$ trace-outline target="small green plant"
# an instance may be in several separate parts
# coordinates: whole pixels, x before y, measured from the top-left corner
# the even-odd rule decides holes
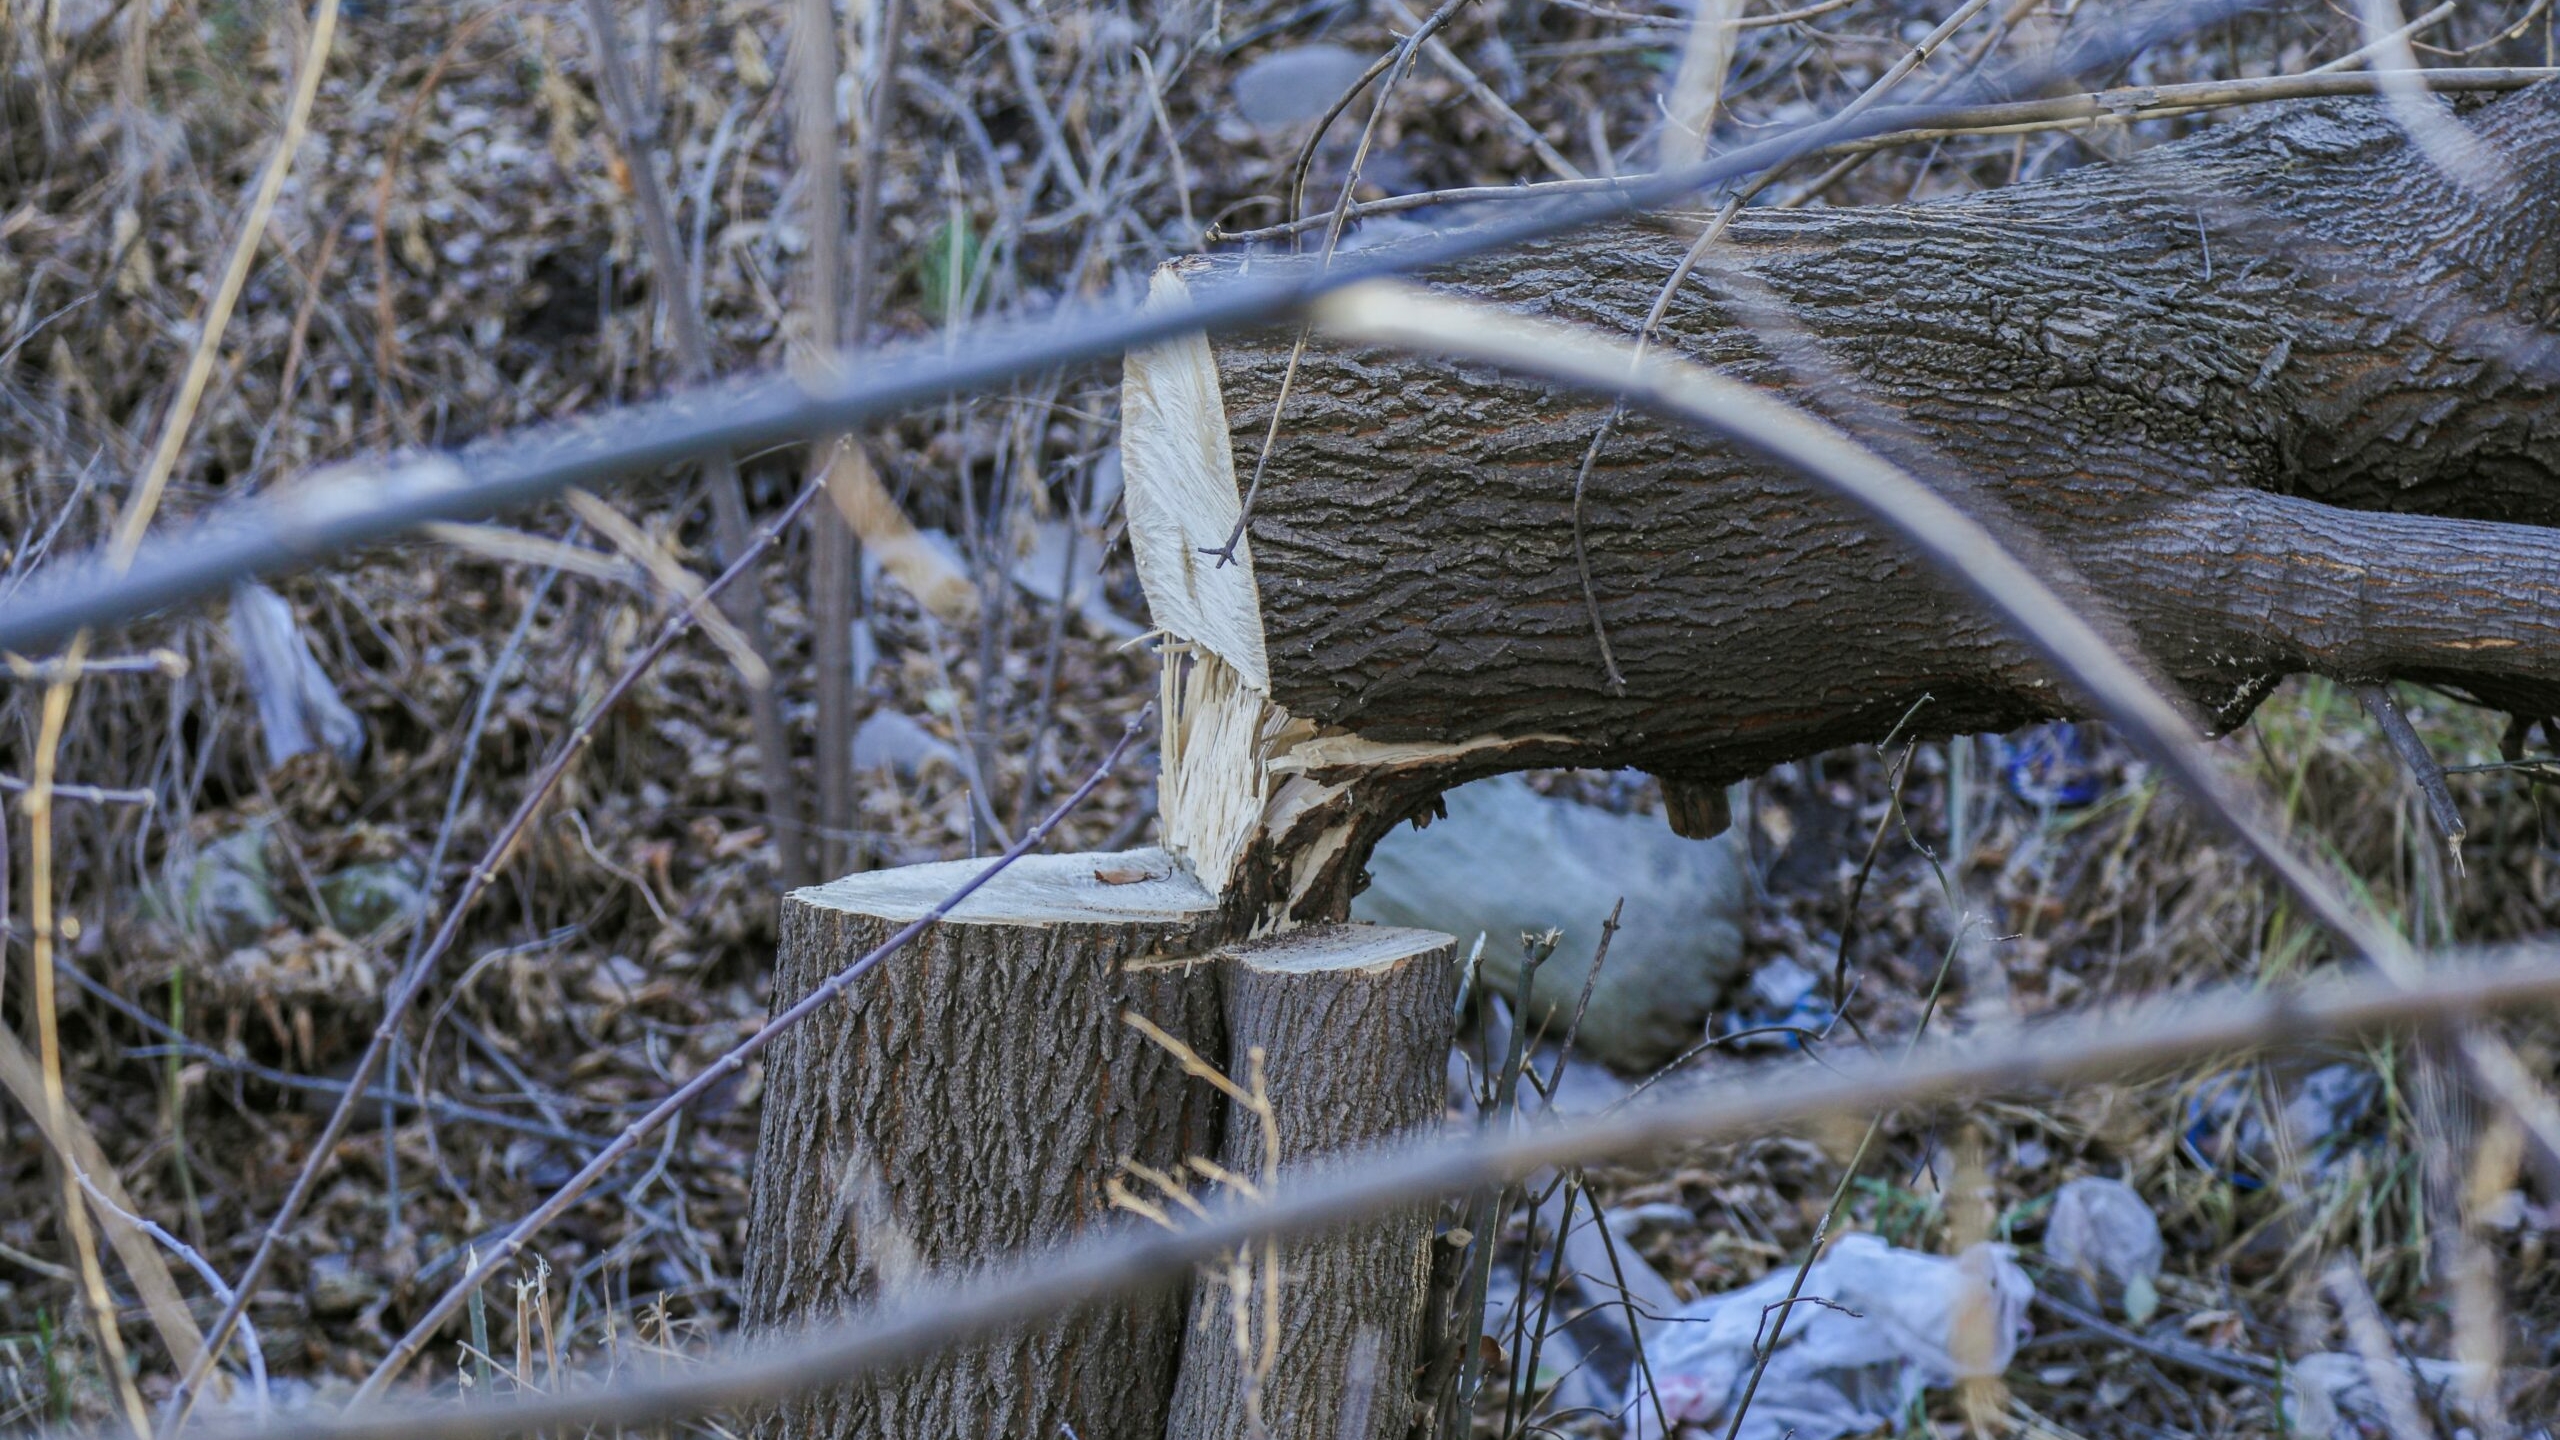
[[[927,309],[941,324],[953,324],[968,300],[983,260],[982,244],[966,211],[955,208],[950,216],[929,234],[917,258],[918,283]]]
[[[1853,1182],[1852,1191],[1868,1200],[1866,1221],[1875,1233],[1893,1245],[1922,1249],[1942,1217],[1943,1201],[1881,1179],[1861,1176]]]
[[[49,1308],[40,1306],[36,1314],[38,1366],[43,1381],[45,1410],[50,1424],[59,1427],[68,1425],[72,1418],[72,1389],[64,1362],[54,1319]]]

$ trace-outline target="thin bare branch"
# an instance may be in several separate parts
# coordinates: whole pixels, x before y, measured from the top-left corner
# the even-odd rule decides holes
[[[2337,73],[2314,71],[2296,75],[2125,88],[2040,100],[1946,107],[1910,106],[1883,107],[1867,114],[1871,125],[1801,153],[1853,155],[1971,135],[1998,135],[2172,118],[2212,110],[2303,99],[2371,95],[2379,92],[2382,78],[2371,72]],[[1634,193],[1662,178],[1655,174],[1501,186],[1478,186],[1392,196],[1353,205],[1351,220],[1448,205],[1534,201],[1582,195]],[[2434,93],[2494,93],[2521,89],[2560,76],[2560,69],[2525,67],[2477,67],[2415,71],[2418,82]],[[1255,243],[1272,241],[1324,225],[1330,217],[1314,216],[1238,232],[1212,229],[1207,238],[1214,243]],[[1816,191],[1829,181],[1827,176],[1807,188]]]
[[[610,0],[586,0],[586,14],[598,56],[610,131],[623,154],[642,231],[686,382],[705,383],[715,374],[715,359],[701,305],[699,279],[676,237],[673,207],[658,169],[658,117],[644,108],[622,41],[621,27]],[[772,649],[761,598],[748,586],[734,590],[723,608],[768,679],[749,686],[750,721],[757,748],[757,765],[781,875],[786,885],[805,884],[811,877],[796,787],[792,782],[788,736],[770,680]],[[749,541],[749,520],[743,486],[732,457],[722,452],[705,458],[720,563],[731,563]]]
[[[1422,52],[1464,89],[1471,99],[1511,129],[1549,171],[1564,181],[1585,178],[1583,172],[1550,144],[1536,126],[1518,114],[1437,34],[1425,37]],[[1421,27],[1425,21],[1402,0],[1389,0],[1390,11],[1409,25]]]
[[[2462,844],[2468,831],[2445,779],[2445,770],[2428,749],[2386,685],[2362,684],[2352,687],[2359,702],[2375,722],[2426,803],[2433,824],[2445,842],[2456,875],[2463,873]]]
[[[815,378],[826,377],[844,343],[845,218],[837,95],[842,61],[835,9],[827,0],[795,0],[789,11],[790,93],[805,225],[810,237],[803,269],[798,363]],[[817,833],[812,848],[818,873],[835,875],[847,868],[854,799],[851,747],[855,721],[851,624],[858,584],[856,542],[849,515],[824,509],[813,518],[810,588],[812,680],[816,704]],[[837,446],[854,442],[842,432],[811,447],[806,464],[813,479],[830,474]]]
[[[440,520],[473,520],[542,501],[575,484],[643,476],[664,466],[846,431],[866,421],[947,396],[990,388],[1024,375],[1154,344],[1190,331],[1262,324],[1353,283],[1446,264],[1663,204],[1842,141],[1959,112],[1952,105],[1807,124],[1682,171],[1654,176],[1408,247],[1348,256],[1329,269],[1281,271],[1226,288],[1184,310],[1143,311],[1135,304],[987,330],[965,347],[926,342],[852,354],[826,376],[766,375],[657,402],[603,412],[574,426],[522,435],[462,454],[354,463],[221,510],[186,532],[146,541],[129,572],[110,570],[97,555],[45,567],[0,613],[0,650],[37,651],[89,625],[116,621],[219,590],[241,576],[294,568]],[[2083,73],[2100,70],[2158,42],[2255,7],[2259,0],[2205,0],[2148,24],[2129,25],[2071,58]],[[2011,93],[2049,83],[2056,73],[2041,62],[2022,64],[1964,87],[1975,95]]]

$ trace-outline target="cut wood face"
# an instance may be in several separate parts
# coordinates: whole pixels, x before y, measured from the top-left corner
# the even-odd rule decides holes
[[[1217,1159],[1225,1172],[1264,1184],[1360,1163],[1363,1153],[1426,1133],[1443,1121],[1459,968],[1455,938],[1428,930],[1323,924],[1232,947],[1218,957],[1228,1075],[1259,1088],[1260,1104],[1231,1095]],[[1319,1435],[1347,1440],[1403,1440],[1412,1427],[1419,1397],[1413,1383],[1439,1351],[1428,1297],[1436,1226],[1429,1208],[1408,1205],[1205,1268],[1192,1288],[1191,1321],[1166,1434],[1188,1440],[1247,1440],[1256,1435]],[[1368,1394],[1354,1405],[1355,1352],[1370,1351]],[[1268,1352],[1235,1344],[1238,1328],[1270,1339]]]
[[[1306,927],[1238,946],[1224,953],[1229,960],[1256,971],[1277,975],[1385,972],[1414,957],[1449,951],[1457,941],[1443,932],[1405,927],[1353,924]]]
[[[1207,917],[1218,903],[1185,868],[1164,850],[1152,848],[1115,853],[1063,855],[1031,853],[1014,862],[947,915],[944,924],[1013,926],[1145,922]],[[792,893],[796,903],[903,924],[922,917],[947,896],[987,867],[986,860],[957,860],[865,872]]]
[[[2549,324],[2560,290],[2560,83],[2472,109],[2461,121],[2517,178],[2486,195],[2447,180],[2373,102],[2290,105],[2109,166],[1945,203],[1841,211],[1743,212],[1667,308],[1658,343],[1690,360],[1765,387],[1850,430],[1962,504],[2131,639],[2209,728],[2236,724],[2282,674],[2430,681],[2527,714],[2560,714],[2560,349]],[[1577,512],[1575,475],[1609,404],[1476,365],[1314,337],[1294,367],[1295,328],[1190,339],[1128,360],[1125,447],[1132,544],[1167,651],[1164,843],[1226,902],[1313,919],[1338,914],[1373,837],[1451,784],[1500,770],[1562,765],[1646,768],[1692,794],[1826,748],[1879,738],[1923,697],[1918,734],[2001,730],[2082,710],[2007,630],[1820,486],[1707,437],[1631,415],[1604,447]],[[1534,244],[1423,277],[1441,293],[1628,339],[1690,243],[1674,225],[1629,222]],[[1239,483],[1276,435],[1236,566],[1204,568],[1237,515]],[[1157,304],[1222,280],[1258,258],[1179,261],[1156,278]],[[1628,683],[1613,689],[1594,638],[1595,611]]]
[[[742,1320],[757,1330],[809,1325],[894,1294],[918,1275],[953,1273],[1070,1240],[1116,1219],[1111,1190],[1128,1165],[1178,1172],[1188,1156],[1216,1153],[1223,1109],[1216,1092],[1185,1074],[1186,1057],[1131,1025],[1136,1015],[1210,1065],[1223,1063],[1219,974],[1208,958],[1225,939],[1214,900],[1162,850],[1029,856],[1013,862],[893,960],[856,978],[847,996],[778,1035],[767,1055]],[[797,1394],[762,1416],[758,1436],[1082,1435],[1098,1440],[1158,1440],[1184,1329],[1179,1300],[1160,1292],[1039,1318],[903,1368]],[[987,867],[973,859],[866,873],[794,893],[783,906],[772,996],[777,1012],[803,1001]]]
[[[1367,812],[1379,778],[1392,775],[1414,781],[1398,790],[1425,798],[1458,781],[1451,765],[1523,744],[1493,734],[1458,742],[1377,744],[1350,730],[1323,730],[1297,722],[1270,697],[1272,683],[1249,535],[1235,544],[1231,563],[1220,560],[1244,512],[1214,354],[1207,336],[1194,335],[1126,357],[1123,388],[1125,501],[1132,550],[1163,647],[1160,830],[1166,849],[1247,921],[1271,906],[1300,918],[1340,916],[1348,900],[1343,863],[1363,857],[1380,827]],[[1189,305],[1181,264],[1161,268],[1150,286],[1151,309]],[[1241,872],[1286,848],[1287,858],[1248,878]],[[1532,736],[1530,743],[1572,746],[1562,737]],[[1320,891],[1332,898],[1301,904]]]

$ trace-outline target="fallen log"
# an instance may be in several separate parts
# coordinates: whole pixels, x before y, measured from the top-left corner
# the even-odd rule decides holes
[[[2560,714],[2560,347],[2548,330],[2560,288],[2560,89],[2548,83],[2465,112],[2479,171],[2448,178],[2370,101],[2290,105],[2114,165],[1941,204],[1743,215],[1672,300],[1654,343],[1787,396],[1892,455],[2089,593],[2210,730],[2238,724],[2282,675],[2432,682],[2526,715]],[[1470,364],[1314,338],[1289,330],[1190,340],[1129,358],[1123,441],[1132,549],[1167,648],[1164,843],[1239,915],[1339,916],[1375,837],[1466,778],[1528,766],[1632,766],[1656,773],[1689,829],[1712,828],[1717,787],[1787,759],[1880,735],[1925,695],[1921,733],[1995,731],[2078,711],[2023,645],[1842,503],[1717,441],[1631,416],[1618,425],[1577,500],[1576,473],[1609,405]],[[1464,263],[1426,278],[1453,295],[1632,336],[1690,244],[1679,224],[1631,222]],[[1284,260],[1180,261],[1157,275],[1154,300],[1169,306],[1245,267]],[[1261,485],[1245,518],[1240,475]]]

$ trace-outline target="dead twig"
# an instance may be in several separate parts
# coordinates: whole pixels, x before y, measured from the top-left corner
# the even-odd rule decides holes
[[[230,1304],[233,1294],[216,1269],[196,1250],[157,1223],[122,1207],[109,1197],[85,1170],[76,1175],[77,1182],[93,1205],[142,1233],[184,1262],[204,1283],[218,1303]],[[244,1318],[239,1328],[244,1357],[249,1371],[256,1414],[263,1416],[268,1408],[268,1380],[263,1349],[253,1325]]]
[[[805,263],[798,365],[815,378],[837,365],[844,327],[845,223],[836,99],[841,63],[834,7],[825,0],[796,0],[790,10],[790,97],[808,243]],[[845,869],[855,803],[851,748],[854,731],[851,621],[858,578],[853,522],[843,513],[822,513],[814,520],[810,585],[812,681],[816,694],[817,866],[830,876]],[[841,434],[810,446],[808,464],[813,484],[831,473],[835,448],[851,441]]]
[[[1583,172],[1552,146],[1534,125],[1522,117],[1481,79],[1449,45],[1435,34],[1424,39],[1423,53],[1459,84],[1474,101],[1504,123],[1558,179],[1571,181],[1585,178]],[[1419,28],[1427,23],[1402,0],[1389,0],[1390,11],[1409,25]]]
[[[344,1096],[351,1087],[343,1080],[299,1075],[226,1053],[189,1038],[76,968],[67,957],[56,956],[55,969],[59,975],[160,1040],[162,1044],[126,1050],[128,1058],[180,1057],[281,1088],[315,1095]],[[605,1141],[559,1125],[521,1118],[431,1094],[414,1094],[377,1084],[365,1097],[381,1104],[416,1109],[445,1120],[494,1127],[593,1152]]]
[[[1857,155],[1971,135],[2018,134],[2079,126],[2120,125],[2286,100],[2374,95],[2380,84],[2372,72],[2336,73],[2313,71],[2297,75],[2124,88],[2049,99],[1934,108],[1928,105],[1887,107],[1869,113],[1862,133],[1840,135],[1799,153]],[[1354,220],[1444,205],[1538,201],[1583,195],[1635,193],[1664,178],[1659,171],[1638,175],[1418,192],[1354,204],[1348,217]],[[2415,72],[2419,84],[2436,93],[2495,93],[2520,89],[2560,75],[2560,69],[2529,67],[2437,68]],[[1328,216],[1310,216],[1252,229],[1232,231],[1212,227],[1207,236],[1211,243],[1253,243],[1282,239],[1329,223]],[[1828,172],[1807,184],[1805,199],[1834,181]],[[1808,127],[1817,130],[1839,123],[1835,118]]]
[[[658,117],[643,106],[622,41],[621,27],[610,0],[586,0],[586,17],[596,46],[610,132],[623,155],[640,224],[686,381],[709,382],[715,371],[715,360],[702,310],[699,280],[677,238],[672,205],[658,167]],[[751,728],[757,749],[757,766],[783,884],[794,888],[814,877],[803,839],[801,811],[791,776],[789,739],[770,677],[773,650],[761,599],[749,585],[733,592],[722,608],[766,678],[747,685]],[[710,487],[718,562],[732,562],[749,539],[748,509],[734,459],[724,453],[707,457],[703,468]]]
[[[1310,137],[1294,176],[1289,213],[1294,217],[1302,201],[1305,166],[1311,162],[1315,146],[1334,115],[1374,77],[1380,88],[1345,175],[1338,202],[1331,212],[1317,266],[1329,270],[1351,209],[1364,166],[1400,73],[1408,73],[1418,47],[1447,25],[1470,0],[1443,0],[1441,5],[1343,97]],[[1221,568],[1235,562],[1271,459],[1276,450],[1288,400],[1307,345],[1309,330],[1301,325],[1274,400],[1271,419],[1242,498],[1239,515],[1233,529],[1221,546],[1203,548]]]
[[[2437,832],[2444,841],[2456,877],[2463,874],[2462,844],[2467,832],[2462,816],[2446,781],[2445,773],[2385,684],[2359,684],[2352,687],[2355,696],[2381,732],[2423,798]]]
[[[106,553],[106,570],[117,577],[131,570],[177,465],[220,352],[221,344],[301,142],[335,36],[340,0],[316,0],[280,134],[265,164],[221,275],[211,293],[180,384],[143,474],[121,513]],[[48,1136],[60,1137],[70,1130],[62,1079],[52,965],[54,955],[52,785],[63,728],[88,643],[83,631],[72,637],[63,673],[49,685],[43,699],[33,776],[20,805],[31,825],[32,996]],[[138,1438],[150,1434],[150,1419],[127,1363],[127,1353],[95,1249],[87,1212],[72,1178],[82,1168],[68,1151],[60,1153],[64,1221],[78,1256],[84,1293],[127,1420]],[[173,1346],[181,1363],[197,1373],[214,1364],[222,1346],[216,1338],[191,1355]]]

